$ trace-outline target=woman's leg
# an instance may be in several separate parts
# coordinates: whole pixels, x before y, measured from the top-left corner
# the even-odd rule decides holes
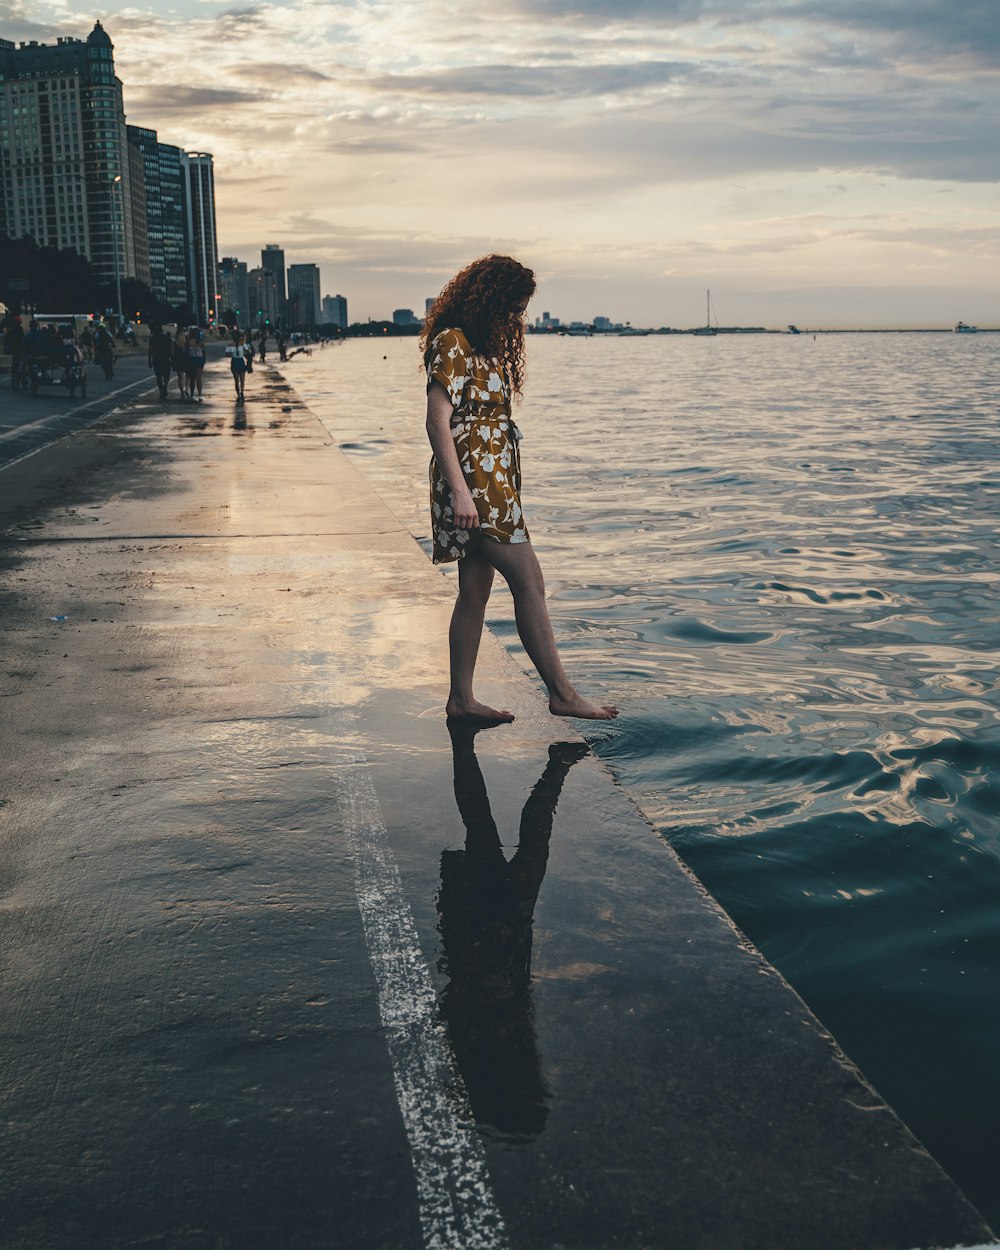
[[[459,561],[459,589],[449,631],[451,686],[446,711],[449,718],[512,721],[514,715],[505,709],[495,709],[476,700],[473,693],[473,678],[483,629],[486,606],[490,596],[494,575],[493,567],[481,555],[483,543]]]
[[[555,715],[594,719],[612,719],[619,714],[614,705],[594,705],[581,696],[568,679],[558,653],[545,600],[544,578],[531,543],[505,544],[484,538],[476,552],[503,575],[509,586],[514,600],[516,624],[522,643],[548,689],[550,711]]]

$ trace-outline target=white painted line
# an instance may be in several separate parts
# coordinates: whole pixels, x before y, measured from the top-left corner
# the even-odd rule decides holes
[[[14,427],[0,435],[0,442],[4,441],[24,432],[43,426],[47,423],[55,423],[65,419],[97,403],[101,403],[143,383],[148,383],[149,378],[140,378],[105,395],[95,396],[88,401],[64,412],[54,413]],[[152,385],[149,390],[156,389]]]
[[[104,407],[88,421],[84,421],[73,429],[66,432],[25,452],[11,460],[6,460],[0,464],[0,472],[35,456],[41,451],[45,451],[65,439],[69,439],[83,430],[89,430],[90,426],[119,410],[114,404],[109,407]],[[0,436],[0,444],[23,430],[32,430],[38,425],[44,425],[47,420],[54,423],[83,410],[91,404],[84,404],[67,412],[57,412],[52,416],[43,416],[27,425],[19,425],[16,430],[10,430]],[[101,402],[114,396],[123,394],[123,391],[130,390],[146,381],[144,377],[138,381],[130,382],[128,386],[121,386],[119,390],[111,391],[109,395],[101,395],[99,400],[91,400],[91,402]],[[149,386],[144,390],[136,391],[136,400],[156,390],[156,386]]]
[[[968,1245],[964,1244],[950,1248],[950,1250],[1000,1250],[1000,1242],[994,1240],[993,1242],[974,1245]],[[922,1250],[918,1247],[913,1250]],[[948,1250],[948,1248],[942,1248],[942,1250]]]
[[[475,1133],[472,1111],[443,1026],[438,1017],[434,990],[381,815],[378,800],[366,761],[360,760],[335,770],[342,820],[354,863],[356,894],[377,988],[380,1014],[394,1073],[396,1092],[409,1142],[416,1181],[422,1231],[427,1250],[509,1250],[508,1237],[493,1194],[482,1146]]]

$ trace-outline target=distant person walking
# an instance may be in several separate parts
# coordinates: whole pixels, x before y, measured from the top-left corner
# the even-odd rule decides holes
[[[188,360],[186,351],[187,331],[184,327],[178,327],[173,340],[172,359],[172,366],[176,375],[178,392],[182,400],[186,400],[188,396]]]
[[[87,362],[93,361],[94,357],[94,336],[88,323],[84,327],[80,334],[79,339],[80,346],[84,353]]]
[[[114,375],[115,350],[113,337],[106,325],[102,324],[96,329],[95,336],[94,352],[96,362],[103,372],[106,380],[111,380]]]
[[[267,338],[266,333],[262,331],[260,336],[259,345],[259,362],[263,364],[266,360]]]
[[[159,324],[154,324],[148,343],[148,367],[153,369],[159,389],[161,399],[167,399],[172,364],[173,346],[171,338]]]
[[[427,377],[427,431],[434,454],[430,466],[434,562],[459,561],[459,589],[449,632],[451,683],[446,712],[451,720],[497,723],[514,720],[512,713],[480,703],[473,694],[474,671],[495,570],[505,578],[513,596],[518,634],[549,692],[549,709],[554,715],[603,720],[619,715],[614,705],[595,705],[580,695],[568,679],[559,657],[546,604],[543,576],[528,535],[520,504],[520,433],[511,416],[511,402],[523,385],[524,315],[535,288],[534,273],[509,256],[490,255],[473,262],[452,279],[429,310],[420,340]]]
[[[206,360],[206,352],[204,336],[200,328],[192,326],[188,332],[185,350],[187,358],[187,377],[188,399],[195,400],[199,403],[203,402],[203,379]]]
[[[11,359],[10,369],[12,384],[12,389],[20,389],[22,384],[27,385],[28,379],[26,370],[25,333],[19,315],[8,314],[5,332],[5,348]]]
[[[242,333],[234,332],[232,344],[225,350],[230,358],[231,370],[235,387],[237,404],[243,404],[245,400],[245,381],[248,370],[248,358],[252,360],[252,347],[247,344]]]

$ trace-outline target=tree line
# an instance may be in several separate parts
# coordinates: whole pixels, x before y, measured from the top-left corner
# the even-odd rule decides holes
[[[43,313],[104,313],[117,307],[117,285],[98,280],[89,261],[74,249],[39,246],[31,235],[18,238],[0,235],[0,300],[13,313],[32,310]],[[134,278],[121,279],[122,315],[129,319],[150,322],[189,324],[194,321],[194,313],[189,305],[168,305],[157,298],[148,285]]]

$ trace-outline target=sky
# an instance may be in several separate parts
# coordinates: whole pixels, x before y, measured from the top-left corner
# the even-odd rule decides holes
[[[951,327],[957,320],[1000,327],[1000,0],[250,0],[185,0],[157,5],[117,3],[87,14],[77,0],[0,0],[0,38],[53,42],[58,34],[85,37],[98,17],[112,38],[129,122],[158,129],[161,140],[215,155],[219,253],[255,263],[265,242],[283,245],[287,261],[319,264],[323,293],[347,295],[351,320],[387,317],[397,307],[422,308],[458,268],[487,251],[509,252],[536,270],[540,287],[528,313],[589,321],[597,314],[639,325],[689,327],[704,321],[706,289],[720,324],[815,327]]]

